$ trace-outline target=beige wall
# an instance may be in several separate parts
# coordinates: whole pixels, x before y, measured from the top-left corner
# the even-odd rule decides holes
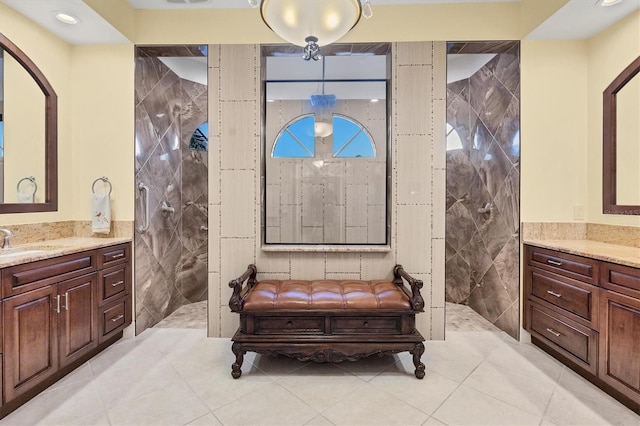
[[[587,87],[588,115],[588,153],[586,165],[589,172],[587,181],[588,195],[588,217],[590,222],[617,225],[640,226],[640,216],[606,215],[602,213],[602,92],[624,68],[640,55],[640,10],[590,40],[588,44],[588,61],[587,65],[588,79]],[[625,184],[635,190],[640,186],[638,181],[629,181]],[[629,165],[637,170],[639,166],[636,161],[635,165]]]
[[[105,175],[111,182],[113,189],[111,196],[112,221],[132,221],[134,217],[134,124],[135,117],[133,97],[134,91],[134,65],[132,45],[83,45],[73,47],[71,72],[73,84],[72,92],[73,142],[72,161],[74,166],[72,183],[73,205],[72,220],[89,220],[91,188],[93,180]],[[101,187],[97,184],[96,189]]]
[[[586,185],[588,171],[586,165],[588,129],[587,116],[587,45],[585,41],[532,41],[524,40],[521,47],[521,222],[565,222],[574,220],[574,206],[582,206],[585,210],[588,202]]]

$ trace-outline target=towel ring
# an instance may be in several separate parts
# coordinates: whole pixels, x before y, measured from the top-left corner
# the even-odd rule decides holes
[[[93,182],[92,187],[92,192],[95,193],[96,193],[95,188],[95,184],[99,181],[103,181],[104,183],[109,185],[109,190],[108,194],[111,195],[112,189],[112,185],[108,178],[105,176],[98,178]]]
[[[23,181],[27,180],[31,182],[32,183],[34,187],[33,194],[31,194],[35,196],[36,193],[38,188],[34,176],[28,176],[30,177],[25,177],[19,180],[17,184],[17,192],[20,192],[20,185]]]

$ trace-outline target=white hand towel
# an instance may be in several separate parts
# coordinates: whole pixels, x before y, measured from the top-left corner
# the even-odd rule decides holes
[[[20,203],[33,203],[34,201],[34,194],[18,192],[17,195],[17,202]]]
[[[110,200],[110,195],[107,193],[93,193],[91,202],[92,218],[92,233],[110,234],[111,217]]]

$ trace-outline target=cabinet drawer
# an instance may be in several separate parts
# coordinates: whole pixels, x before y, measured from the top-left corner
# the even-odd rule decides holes
[[[87,251],[19,265],[13,266],[2,270],[2,284],[3,298],[9,297],[58,282],[93,272],[96,270],[96,259],[95,252],[91,251]]]
[[[573,314],[587,321],[589,326],[597,329],[597,311],[598,304],[596,299],[598,294],[597,288],[565,277],[544,271],[531,268],[530,275],[526,278],[530,280],[530,295],[534,296],[547,302],[563,310],[565,314]]]
[[[550,271],[565,276],[588,283],[593,285],[597,285],[598,281],[599,262],[596,260],[559,252],[552,250],[525,245],[525,259],[529,265]]]
[[[532,334],[545,342],[574,362],[591,372],[595,374],[597,370],[597,355],[598,333],[584,326],[543,307],[533,303],[527,302],[528,318],[528,322],[527,327]]]
[[[254,330],[255,334],[324,334],[324,317],[320,316],[316,317],[270,317],[256,316],[254,322]]]
[[[103,307],[99,310],[100,327],[99,340],[102,341],[106,340],[115,334],[121,331],[131,323],[131,302],[130,297],[123,297],[110,304]]]
[[[401,334],[401,317],[336,317],[332,319],[332,334],[366,334],[370,333],[381,334]]]
[[[601,287],[637,298],[640,298],[640,269],[629,267],[622,265],[606,263],[603,262],[601,269]]]
[[[129,267],[125,265],[108,269],[100,272],[99,277],[99,283],[100,289],[99,298],[101,304],[119,296],[129,293],[128,289],[128,285],[130,278]]]
[[[127,263],[131,256],[131,247],[129,243],[126,243],[108,247],[97,250],[97,260],[99,269],[106,268],[117,265]]]

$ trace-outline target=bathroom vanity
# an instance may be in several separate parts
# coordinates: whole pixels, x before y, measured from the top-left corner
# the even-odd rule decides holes
[[[4,416],[120,338],[124,329],[132,321],[131,296],[131,243],[124,239],[72,238],[52,241],[32,249],[0,251],[1,324],[0,329],[2,372],[2,403],[0,417]]]
[[[551,242],[530,242],[524,245],[524,327],[531,333],[532,342],[558,359],[606,391],[636,412],[640,413],[640,310],[640,248],[615,245],[586,240],[555,240]]]

